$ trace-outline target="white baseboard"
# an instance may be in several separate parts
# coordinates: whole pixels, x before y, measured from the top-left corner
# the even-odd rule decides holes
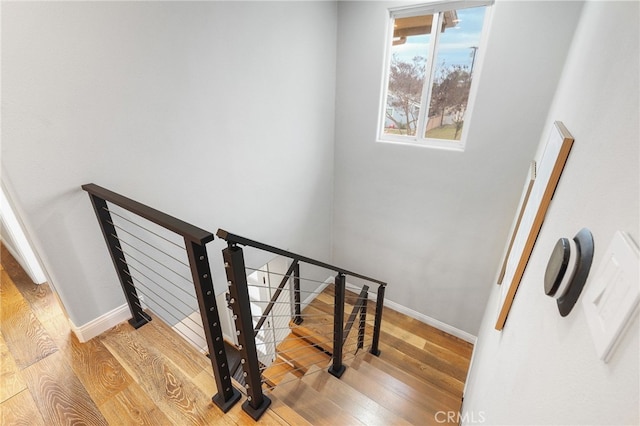
[[[110,329],[115,326],[133,317],[126,302],[125,304],[81,326],[77,326],[71,321],[69,321],[71,329],[81,343],[86,342]]]
[[[477,337],[465,331],[459,329],[436,319],[420,313],[403,306],[395,302],[385,299],[384,305],[392,309],[440,330],[475,345]]]
[[[388,299],[384,299],[384,305],[387,307],[417,320],[451,335],[473,344],[475,345],[477,337],[465,331],[459,329],[436,319],[413,310]],[[346,288],[357,293],[360,292],[360,288],[347,283]],[[377,295],[375,291],[369,291],[369,299],[373,300],[377,300]]]
[[[462,396],[462,400],[464,401],[464,400],[469,382],[470,375],[473,370],[473,366],[476,354],[477,347],[478,346],[474,344],[470,361],[467,371],[466,379],[465,379]]]

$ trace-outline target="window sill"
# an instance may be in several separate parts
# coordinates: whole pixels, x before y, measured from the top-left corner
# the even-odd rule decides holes
[[[455,140],[454,141],[441,139],[420,139],[408,137],[391,137],[387,136],[377,138],[375,142],[379,143],[410,146],[458,152],[464,152],[465,148],[463,141]]]

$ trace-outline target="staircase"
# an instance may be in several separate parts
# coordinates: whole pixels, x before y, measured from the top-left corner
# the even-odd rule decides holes
[[[471,345],[383,306],[386,282],[218,229],[216,236],[228,243],[222,254],[229,292],[227,301],[233,312],[233,321],[238,343],[235,349],[225,347],[206,245],[215,238],[211,233],[96,185],[88,184],[82,186],[88,193],[132,315],[128,323],[137,330],[157,317],[171,324],[184,318],[191,318],[193,332],[202,331],[206,340],[216,393],[211,399],[218,409],[236,423],[241,404],[242,418],[260,421],[264,414],[267,423],[309,424],[442,424],[453,418],[460,408],[464,383],[471,353]],[[247,282],[247,272],[259,270],[245,265],[243,247],[259,250],[288,259],[288,268],[277,287],[270,290],[266,300],[252,298],[261,284]],[[300,273],[301,264],[326,270],[333,280],[320,281]],[[347,278],[366,283],[352,293]],[[200,317],[202,328],[193,317]]]
[[[301,326],[292,326],[292,334],[278,346],[279,357],[272,366],[263,371],[268,396],[272,401],[272,412],[289,423],[292,410],[299,418],[293,423],[338,425],[442,424],[449,412],[458,413],[462,399],[462,388],[468,366],[471,345],[464,342],[387,308],[383,314],[392,321],[383,325],[384,340],[394,332],[407,339],[398,347],[384,346],[380,357],[373,356],[365,350],[351,357],[345,357],[346,369],[340,380],[327,372],[330,361],[331,342],[317,337],[331,331],[333,326],[320,313],[332,311],[333,291],[328,287],[302,313],[307,317]],[[405,352],[424,353],[420,358],[411,361]],[[427,343],[423,336],[438,335],[438,343]],[[347,305],[358,296],[347,290]],[[401,330],[398,326],[403,322],[412,326],[413,330]],[[433,362],[438,355],[447,357]],[[296,350],[296,356],[289,356],[292,350]],[[356,338],[350,335],[348,342]]]

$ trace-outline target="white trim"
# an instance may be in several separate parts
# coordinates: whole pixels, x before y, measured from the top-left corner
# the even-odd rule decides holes
[[[467,373],[464,384],[462,396],[463,404],[464,402],[464,398],[466,394],[468,385],[470,380],[470,376],[473,370],[473,366],[476,354],[477,345],[476,345],[474,341],[474,346],[473,348],[471,357],[470,362],[468,366]]]
[[[459,10],[476,7],[489,6],[494,4],[496,0],[438,0],[415,5],[407,5],[388,9],[392,18],[403,18],[417,16],[429,13],[437,13],[452,10]]]
[[[390,308],[440,330],[475,345],[477,337],[465,331],[459,329],[436,319],[413,310],[387,299],[384,302],[385,306]]]
[[[44,282],[36,282],[28,265],[25,263],[17,249],[14,249],[13,244],[9,240],[4,238],[4,236],[0,236],[0,240],[7,250],[14,258],[20,265],[27,274],[35,284],[41,284]]]
[[[81,343],[86,342],[110,329],[115,326],[131,318],[132,318],[128,305],[126,303],[83,325],[77,327],[70,319],[69,321],[71,329]]]
[[[459,329],[436,319],[413,310],[388,299],[384,299],[384,305],[387,307],[417,320],[430,326],[475,345],[477,337],[465,331]],[[345,288],[359,293],[360,288],[347,283]],[[369,291],[369,298],[374,301],[377,300],[377,295],[375,292]]]
[[[8,238],[10,241],[6,241],[4,238],[0,238],[12,255],[17,260],[34,283],[41,284],[47,281],[46,277],[32,248],[15,213],[10,199],[5,193],[4,188],[1,188],[0,195],[0,221],[4,227]]]

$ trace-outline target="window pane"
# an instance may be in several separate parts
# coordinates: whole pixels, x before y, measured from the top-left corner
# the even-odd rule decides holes
[[[432,15],[423,15],[406,18],[398,18],[394,20],[394,31],[391,52],[391,60],[386,105],[384,128],[384,134],[408,135],[415,136],[425,76],[426,60],[429,50]]]
[[[475,61],[478,51],[486,6],[455,11],[445,12],[445,22],[449,17],[456,25],[452,27],[446,27],[439,40],[435,71],[431,94],[426,132],[425,137],[432,138],[454,140],[460,140],[466,111]]]

